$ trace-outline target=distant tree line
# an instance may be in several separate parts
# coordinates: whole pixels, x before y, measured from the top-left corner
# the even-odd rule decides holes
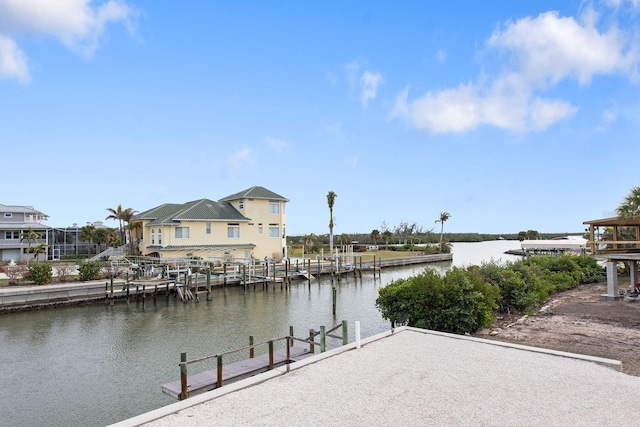
[[[439,244],[440,235],[421,228],[414,228],[412,232],[408,232],[412,228],[407,225],[407,229],[401,228],[397,230],[387,230],[383,232],[376,228],[370,233],[344,233],[336,236],[339,244],[348,244],[354,241],[368,245],[382,245],[409,244],[412,240],[414,244]],[[495,234],[479,233],[443,233],[443,242],[478,242],[502,239],[509,240],[528,240],[533,238],[522,236],[527,236],[527,231],[518,233]],[[288,235],[288,241],[290,245],[298,246],[304,244],[310,249],[315,248],[317,253],[321,247],[329,245],[329,234],[314,234],[305,235]],[[571,235],[583,235],[585,232],[537,233],[533,239],[551,239]],[[307,250],[305,252],[311,253],[313,251]]]

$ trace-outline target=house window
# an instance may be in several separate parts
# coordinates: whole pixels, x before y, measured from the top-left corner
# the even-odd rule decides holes
[[[261,223],[259,223],[258,226],[258,233],[261,234],[263,233],[263,227]]]
[[[211,234],[211,224],[212,223],[208,222],[206,224],[206,234]]]
[[[278,214],[279,212],[279,202],[275,201],[269,201],[269,213],[274,214]]]
[[[279,226],[276,224],[270,224],[269,227],[269,237],[272,238],[278,238],[279,236]]]
[[[4,213],[4,218],[12,218],[12,213]]]
[[[242,199],[240,200],[239,201],[239,209],[243,209],[244,207],[244,200]]]
[[[189,227],[176,227],[175,230],[175,238],[178,239],[188,239],[189,237]]]
[[[158,244],[161,245],[162,245],[162,229],[158,229]]]
[[[155,243],[155,230],[153,229],[151,229],[151,244],[154,245]]]
[[[20,238],[20,234],[19,231],[6,231],[5,234],[5,239],[18,239]]]
[[[228,226],[228,238],[239,238],[240,236],[240,231],[239,224],[235,223],[229,223]]]

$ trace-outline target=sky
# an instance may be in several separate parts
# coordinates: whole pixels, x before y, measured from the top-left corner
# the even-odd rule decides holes
[[[637,137],[640,125],[640,0],[488,2],[291,1],[178,2],[166,0],[0,0],[0,153],[3,175],[0,204],[32,206],[50,216],[46,224],[57,228],[103,220],[119,205],[141,212],[164,203],[180,203],[203,198],[217,200],[253,186],[262,186],[287,198],[287,235],[328,234],[329,213],[326,194],[335,191],[334,234],[368,233],[405,222],[439,233],[439,214],[449,212],[444,232],[513,233],[529,229],[552,233],[584,231],[583,221],[610,216],[633,187],[640,185]]]

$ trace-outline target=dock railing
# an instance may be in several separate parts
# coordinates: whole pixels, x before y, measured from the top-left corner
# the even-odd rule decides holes
[[[215,384],[215,388],[222,387],[224,380],[224,360],[231,355],[248,351],[250,360],[255,358],[255,349],[262,346],[268,346],[268,359],[252,364],[240,362],[243,366],[236,366],[233,372],[227,376],[227,380],[247,376],[264,369],[272,370],[277,366],[286,365],[315,353],[315,346],[319,344],[321,354],[326,350],[326,337],[341,339],[343,345],[348,344],[348,332],[347,321],[343,319],[342,323],[328,330],[322,325],[319,331],[310,330],[309,338],[304,339],[293,336],[293,327],[291,327],[289,335],[254,344],[252,335],[249,339],[250,345],[236,349],[187,361],[187,353],[183,352],[180,356],[180,391],[177,396],[180,401],[189,397],[190,392],[200,390],[190,390],[188,380],[188,365],[206,361],[216,359],[216,371],[215,380],[209,384],[203,385],[199,388],[206,389]],[[295,340],[309,345],[308,349],[294,348]],[[284,350],[275,351],[275,343],[285,342]],[[330,334],[341,328],[342,336]],[[315,337],[320,335],[320,342],[315,342]]]

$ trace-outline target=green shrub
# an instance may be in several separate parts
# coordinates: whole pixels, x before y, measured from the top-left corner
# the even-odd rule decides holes
[[[81,263],[80,262],[78,269],[79,273],[79,277],[81,281],[95,280],[102,278],[102,271],[103,263],[96,261],[86,261]]]
[[[513,270],[503,270],[499,285],[500,293],[499,304],[501,312],[509,312],[513,309],[519,311],[523,311],[538,301],[537,296],[533,289],[524,280],[521,273]]]
[[[495,288],[483,281],[480,275],[472,275],[461,269],[455,268],[442,277],[433,269],[425,269],[421,274],[405,279],[399,279],[380,289],[376,305],[384,318],[389,320],[394,324],[406,324],[416,327],[460,334],[474,332],[481,327],[491,325],[493,311],[496,307],[495,300],[497,293]]]
[[[30,277],[34,284],[38,285],[42,285],[47,284],[52,282],[53,273],[52,272],[52,268],[50,264],[43,262],[39,262],[30,264],[28,268]]]
[[[600,265],[596,259],[589,256],[584,255],[578,256],[575,260],[581,269],[582,275],[580,279],[580,283],[592,283],[601,282],[606,280],[606,276],[604,268]]]

